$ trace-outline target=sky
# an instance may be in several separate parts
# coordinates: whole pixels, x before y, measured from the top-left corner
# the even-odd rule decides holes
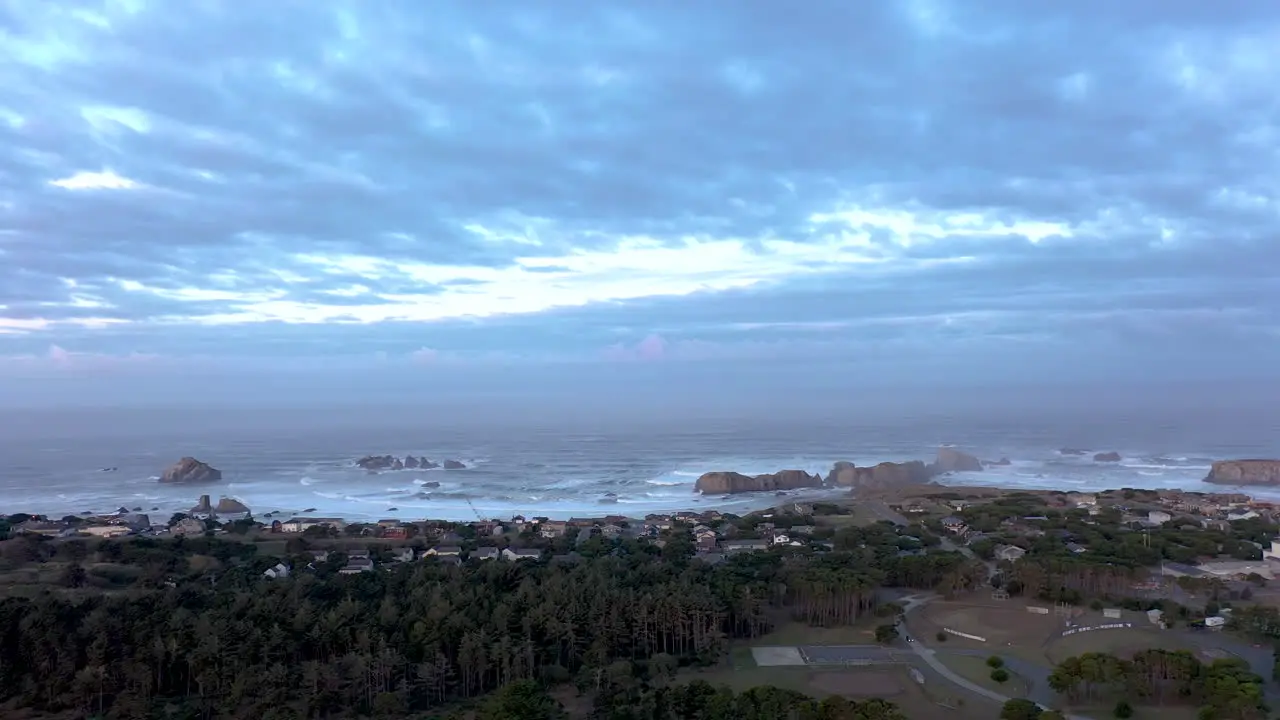
[[[561,397],[760,397],[771,403],[859,388],[1280,380],[1280,5],[1253,0],[1033,3],[1017,0],[780,3],[773,0],[512,3],[297,0],[269,2],[44,2],[0,1],[0,403],[119,402],[168,399],[375,398],[520,392]]]

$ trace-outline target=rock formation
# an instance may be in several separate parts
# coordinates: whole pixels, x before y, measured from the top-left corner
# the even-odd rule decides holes
[[[213,509],[209,495],[201,495],[196,505],[190,510],[190,514],[194,515],[199,514],[208,514],[212,513]]]
[[[1118,462],[1122,460],[1122,456],[1117,452],[1113,451],[1103,452],[1094,454],[1093,459],[1096,462]]]
[[[359,467],[371,471],[392,471],[406,469],[434,469],[441,466],[425,457],[416,457],[412,455],[407,455],[402,459],[392,455],[370,455],[361,458],[354,463]]]
[[[983,467],[981,462],[975,457],[950,446],[943,446],[938,449],[933,467],[936,473],[981,471]]]
[[[827,484],[832,486],[849,487],[855,490],[879,490],[907,485],[927,483],[935,474],[931,467],[920,461],[911,461],[900,463],[884,462],[872,467],[859,467],[850,462],[840,461],[835,464],[826,479]]]
[[[451,459],[446,459],[443,464],[443,468],[447,470],[451,470],[466,469],[467,466],[463,463],[459,461]]]
[[[164,470],[160,477],[160,483],[196,483],[220,481],[222,477],[221,472],[215,468],[192,457],[184,457],[178,462]]]
[[[214,512],[221,515],[244,514],[250,514],[250,509],[238,500],[224,496],[220,498]]]
[[[735,472],[711,472],[703,474],[695,483],[695,491],[704,494],[731,494],[747,492],[772,491],[822,487],[823,483],[822,477],[817,474],[810,475],[802,470],[784,470],[776,473],[750,476]]]
[[[1221,461],[1213,463],[1209,473],[1204,481],[1208,483],[1236,485],[1280,485],[1280,460],[1272,459],[1245,459],[1241,460]]]

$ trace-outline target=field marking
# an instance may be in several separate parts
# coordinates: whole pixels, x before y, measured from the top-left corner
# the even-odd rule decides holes
[[[808,664],[807,660],[797,646],[764,646],[764,647],[751,647],[752,656],[758,666],[763,667],[790,666],[803,666]]]

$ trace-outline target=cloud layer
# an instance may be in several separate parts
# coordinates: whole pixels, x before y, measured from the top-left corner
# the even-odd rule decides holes
[[[206,0],[176,8],[146,0],[7,4],[0,16],[0,351],[10,367],[83,366],[90,358],[285,363],[358,355],[428,366],[487,361],[621,363],[945,355],[982,373],[997,360],[1216,363],[1230,357],[1265,370],[1280,354],[1280,169],[1280,8],[1268,3],[1147,0],[1041,5],[1007,0],[852,2],[539,3],[516,10],[465,3],[279,1],[256,6]]]

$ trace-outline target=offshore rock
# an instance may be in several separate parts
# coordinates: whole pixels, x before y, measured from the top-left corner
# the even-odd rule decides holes
[[[1118,452],[1112,451],[1107,452],[1102,452],[1094,454],[1093,459],[1096,462],[1119,462],[1122,460],[1122,456]]]
[[[847,487],[857,490],[881,490],[910,485],[927,483],[936,473],[935,468],[920,461],[911,461],[899,463],[891,462],[884,462],[872,467],[858,467],[853,462],[841,461],[834,464],[826,479],[828,485]]]
[[[467,467],[465,464],[457,460],[448,459],[443,462],[443,468],[447,470],[451,470],[466,469]]]
[[[983,467],[981,461],[974,456],[949,446],[939,447],[933,467],[937,473],[956,472],[966,472],[981,471]]]
[[[165,469],[160,477],[159,482],[164,483],[196,483],[220,481],[222,477],[221,472],[215,468],[192,457],[184,457],[176,463]]]
[[[1280,459],[1244,459],[1214,462],[1204,482],[1218,484],[1241,485],[1280,485]]]
[[[823,486],[822,477],[816,473],[811,475],[801,470],[783,470],[776,473],[750,476],[735,472],[708,472],[699,477],[694,486],[695,491],[704,494],[732,494],[748,492],[774,491],[804,488],[818,488]]]

